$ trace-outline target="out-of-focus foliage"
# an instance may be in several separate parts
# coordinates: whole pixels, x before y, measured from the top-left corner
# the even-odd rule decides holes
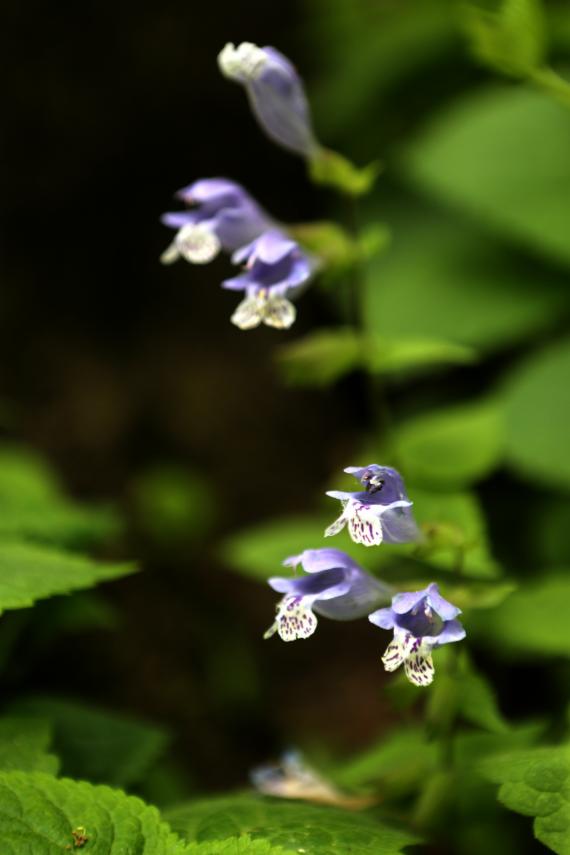
[[[57,757],[48,751],[52,746],[52,731],[48,722],[40,719],[29,719],[21,717],[2,717],[0,721],[0,770],[5,771],[12,771],[17,770],[29,772],[34,771],[57,774],[60,765]]]

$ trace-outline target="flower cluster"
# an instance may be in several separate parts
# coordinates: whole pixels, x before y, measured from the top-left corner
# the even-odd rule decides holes
[[[435,582],[417,592],[398,592],[369,574],[344,552],[336,549],[324,548],[307,550],[300,555],[285,560],[284,564],[295,569],[300,565],[307,575],[271,578],[268,585],[285,596],[278,602],[276,618],[263,637],[268,638],[276,633],[285,641],[308,638],[316,631],[317,614],[335,620],[345,621],[367,616],[371,622],[382,629],[393,630],[394,635],[382,658],[385,670],[393,671],[403,664],[407,679],[417,686],[428,686],[435,676],[431,652],[442,645],[464,639],[465,631],[457,618],[461,611],[442,597]],[[344,470],[359,481],[362,490],[351,492],[332,491],[326,494],[341,501],[342,513],[336,521],[326,529],[325,536],[336,535],[346,526],[353,541],[366,546],[416,542],[422,537],[411,511],[412,502],[408,498],[401,475],[393,468],[372,464],[365,467],[350,467]]]
[[[160,258],[167,265],[181,257],[193,264],[209,264],[221,251],[231,254],[232,263],[245,266],[244,273],[222,282],[225,289],[244,291],[245,297],[231,316],[232,323],[244,331],[263,324],[278,329],[287,329],[295,322],[296,310],[292,302],[309,282],[318,267],[317,259],[307,254],[287,233],[287,229],[270,217],[242,186],[226,178],[199,179],[175,194],[188,207],[184,210],[164,214],[161,219],[165,226],[176,230],[176,235]],[[273,141],[310,159],[319,148],[312,130],[309,109],[301,79],[288,59],[272,47],[261,48],[246,41],[237,47],[228,43],[217,58],[223,75],[244,84],[254,112],[264,130]]]

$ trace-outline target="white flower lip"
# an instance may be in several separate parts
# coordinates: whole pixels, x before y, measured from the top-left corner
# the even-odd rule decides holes
[[[218,254],[221,248],[220,242],[216,235],[209,227],[204,224],[187,224],[181,228],[176,236],[174,243],[180,255],[190,262],[196,264],[206,264],[212,261]]]
[[[218,56],[218,64],[221,71],[226,77],[243,82],[257,78],[268,62],[267,55],[263,49],[250,42],[243,42],[236,48],[233,43],[227,43]]]

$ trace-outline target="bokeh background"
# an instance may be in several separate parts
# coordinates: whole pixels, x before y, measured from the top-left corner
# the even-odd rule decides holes
[[[520,92],[473,62],[451,4],[321,0],[200,4],[171,0],[116,3],[10,5],[5,10],[5,118],[7,165],[3,188],[4,260],[0,301],[0,416],[5,439],[26,443],[50,461],[73,497],[116,504],[123,512],[127,530],[106,549],[111,557],[135,556],[145,572],[106,587],[85,625],[50,634],[54,606],[39,607],[47,631],[29,630],[26,615],[9,616],[12,655],[6,666],[7,697],[29,691],[63,694],[147,719],[168,731],[172,741],[168,772],[146,785],[149,797],[176,791],[177,781],[198,792],[244,785],[251,767],[291,745],[341,757],[364,748],[401,719],[386,692],[378,631],[364,620],[347,627],[323,621],[310,644],[260,640],[273,615],[275,594],[233,567],[227,543],[241,531],[277,517],[336,511],[322,497],[345,465],[359,463],[365,438],[380,450],[384,437],[372,417],[403,419],[435,406],[463,401],[495,386],[526,351],[562,339],[568,320],[566,257],[558,245],[494,223],[489,194],[475,210],[456,208],[428,190],[404,154],[420,150],[423,130],[436,115],[467,116],[471,97],[494,87]],[[334,283],[306,292],[293,330],[240,332],[228,322],[236,298],[218,287],[231,268],[224,258],[207,267],[161,266],[157,259],[171,237],[158,218],[173,206],[172,193],[198,177],[227,176],[241,181],[275,216],[293,222],[349,216],[332,192],[309,185],[303,162],[268,142],[251,116],[243,91],[220,76],[215,57],[226,41],[274,44],[295,62],[305,78],[319,136],[358,163],[384,160],[385,174],[359,214],[362,222],[386,222],[394,234],[393,245],[373,264],[366,306],[380,318],[381,331],[446,338],[484,353],[479,362],[388,384],[381,399],[371,401],[360,373],[350,373],[330,389],[301,388],[284,382],[275,350],[316,328],[343,322]],[[523,578],[535,572],[537,556],[548,566],[570,557],[566,532],[570,505],[562,490],[547,494],[544,477],[525,477],[515,468],[485,472],[477,488],[485,508],[495,554]],[[558,663],[546,674],[541,660],[502,661],[483,645],[475,658],[497,685],[502,710],[516,719],[563,708],[566,669]],[[570,54],[570,17],[563,3],[550,3],[552,55],[558,63]],[[556,193],[569,186],[567,164],[552,180]],[[483,155],[466,152],[464,168],[478,170]],[[553,523],[538,545],[536,519]],[[518,140],[511,138],[502,148],[507,163]],[[534,94],[544,100],[546,118],[563,109]],[[443,152],[441,166],[457,167]],[[560,122],[560,146],[569,139]]]

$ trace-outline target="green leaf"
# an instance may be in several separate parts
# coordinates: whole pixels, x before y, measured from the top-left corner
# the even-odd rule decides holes
[[[238,794],[192,802],[167,812],[165,816],[174,830],[187,840],[200,842],[240,837],[246,833],[254,840],[263,839],[289,853],[298,853],[301,849],[312,855],[369,855],[396,855],[405,846],[418,842],[417,838],[407,832],[391,828],[363,813],[349,812],[334,808],[313,806],[305,803],[274,800],[247,794]]]
[[[480,635],[481,639],[498,651],[515,651],[543,655],[551,655],[570,656],[570,623],[567,618],[570,613],[570,574],[567,570],[565,575],[550,575],[512,593],[499,609],[490,611],[482,618],[476,618],[473,614],[473,625]]]
[[[457,103],[420,135],[407,157],[408,176],[431,193],[463,209],[497,231],[558,262],[570,263],[570,242],[568,236],[570,185],[570,117],[561,105],[527,89],[497,88],[479,92]],[[483,308],[491,315],[491,307],[484,303]]]
[[[0,543],[0,611],[29,607],[37,600],[56,595],[92,587],[100,582],[119,578],[137,571],[134,564],[106,564],[59,551],[50,547],[28,544]]]
[[[276,847],[272,845],[267,840],[259,839],[252,839],[248,834],[238,838],[230,838],[226,840],[214,841],[208,841],[204,843],[190,843],[184,851],[184,855],[285,855],[286,851],[280,847]]]
[[[508,459],[519,471],[534,482],[538,480],[567,488],[570,486],[570,447],[567,428],[570,421],[570,337],[538,353],[533,354],[514,371],[505,384],[506,451]]]
[[[293,384],[307,386],[326,386],[355,369],[367,370],[373,374],[411,374],[419,370],[423,371],[429,366],[448,363],[463,364],[471,362],[475,356],[472,350],[456,344],[426,339],[393,339],[372,335],[362,335],[350,328],[335,328],[316,331],[278,350],[277,357],[285,378]]]
[[[498,706],[495,692],[490,684],[481,674],[476,672],[466,655],[462,654],[460,660],[459,670],[455,676],[457,687],[457,696],[458,709],[464,720],[493,733],[502,734],[509,730],[509,725],[502,715]]]
[[[187,848],[161,819],[157,810],[138,799],[107,787],[63,779],[59,780],[41,773],[3,772],[0,776],[0,837],[3,855],[67,855],[71,851],[84,851],[96,855],[185,855]],[[82,830],[87,840],[83,847],[76,847],[77,835]]]
[[[470,39],[473,53],[483,64],[506,74],[524,78],[534,69],[540,66],[544,58],[546,45],[545,32],[545,24],[540,0],[502,0],[499,10],[491,13],[474,5],[465,6],[463,20],[465,32]]]
[[[498,799],[508,808],[524,815],[534,817],[534,831],[536,838],[558,855],[570,855],[570,803],[568,797],[568,784],[570,780],[570,744],[555,747],[535,748],[530,750],[508,753],[484,759],[480,767],[486,778],[500,785]]]
[[[412,483],[435,488],[461,488],[490,474],[500,461],[503,445],[502,411],[494,401],[484,400],[452,407],[422,415],[398,427],[395,433],[395,453],[402,469]]]
[[[380,742],[333,771],[335,783],[347,788],[358,788],[372,784],[378,784],[384,797],[394,798],[409,794],[416,790],[419,782],[430,776],[437,766],[438,758],[438,748],[434,741],[428,741],[423,728],[409,726],[393,730]]]
[[[118,519],[112,508],[81,506],[69,500],[63,495],[54,475],[44,462],[30,451],[14,447],[2,447],[0,451],[0,539],[7,540],[24,539],[74,548],[81,548],[97,544],[116,534],[119,529]]]
[[[394,237],[386,253],[370,262],[363,292],[363,317],[368,332],[390,339],[428,339],[487,350],[508,346],[558,321],[567,304],[567,282],[565,277],[529,264],[517,265],[503,246],[461,219],[425,205],[413,197],[405,197],[400,206],[383,207],[382,216],[390,222]]]
[[[321,147],[309,162],[309,176],[314,183],[331,186],[345,194],[356,197],[370,192],[382,168],[378,160],[362,168],[357,167],[341,154]]]
[[[96,783],[104,783],[119,787],[129,787],[141,781],[164,751],[168,740],[165,731],[141,721],[62,699],[39,696],[20,701],[13,707],[17,714],[48,722],[53,732],[53,746],[62,763],[62,774],[71,777],[88,779]]]
[[[2,772],[15,770],[26,771],[37,771],[55,775],[59,769],[59,761],[55,755],[48,753],[52,740],[52,732],[48,722],[20,717],[2,717],[0,721],[0,768]]]

